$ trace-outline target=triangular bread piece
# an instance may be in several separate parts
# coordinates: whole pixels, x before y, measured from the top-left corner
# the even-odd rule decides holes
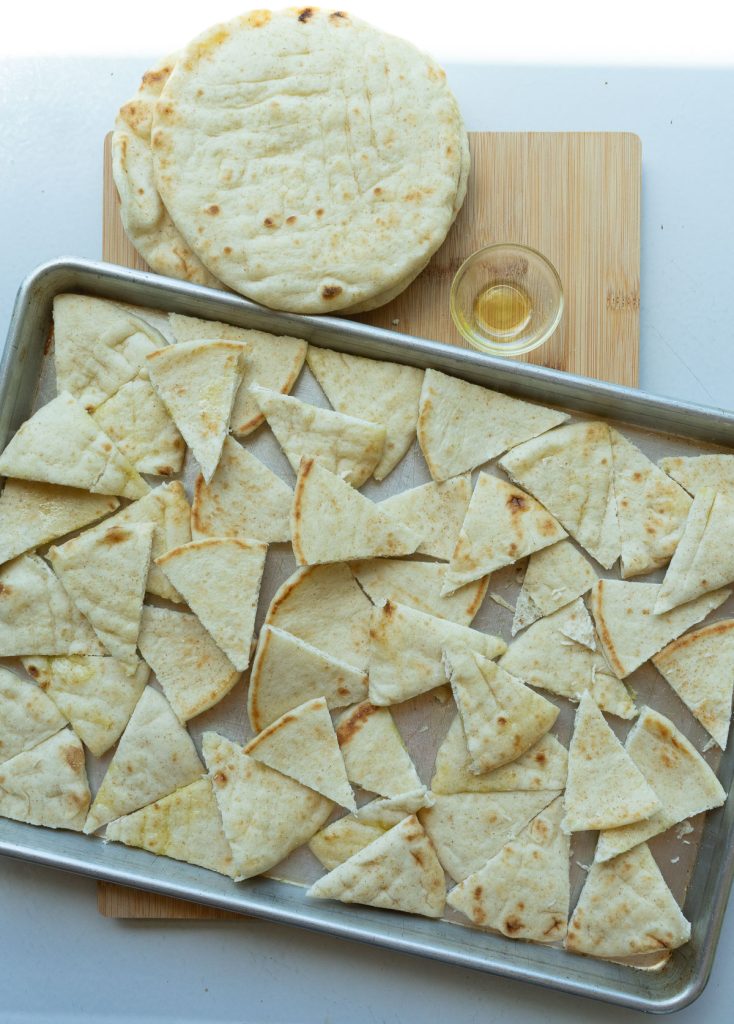
[[[563,540],[530,555],[521,590],[518,597],[512,627],[513,636],[542,617],[551,614],[585,594],[596,583],[597,575],[584,555],[579,552],[569,540]]]
[[[444,662],[460,717],[471,760],[471,770],[477,774],[488,772],[519,757],[532,747],[554,724],[559,713],[557,707],[494,663],[457,644],[447,644],[444,650]]]
[[[451,559],[443,592],[449,593],[504,566],[512,564],[522,557],[557,542],[566,536],[565,530],[536,500],[518,488],[482,471],[479,476]]]
[[[79,655],[70,657],[23,657],[23,666],[49,696],[70,723],[79,737],[95,757],[100,757],[119,739],[148,681],[149,667],[142,661],[134,668],[112,657]]]
[[[360,585],[374,603],[380,603],[386,600],[402,604],[420,611],[467,626],[473,621],[485,596],[489,580],[484,578],[445,596],[441,594],[447,570],[446,566],[438,563],[409,560],[379,558],[352,563],[351,568]]]
[[[78,831],[83,828],[90,800],[90,793],[86,772],[84,751],[81,743],[71,728],[65,728],[29,750],[22,752],[0,765],[0,816],[51,828],[63,828]]]
[[[593,698],[586,692],[580,700],[569,750],[568,775],[565,797],[565,815],[562,825],[564,831],[570,832],[616,828],[646,819],[661,809],[661,803],[654,791],[606,722]]]
[[[175,548],[156,560],[158,564],[219,647],[238,670],[244,671],[249,664],[258,600],[267,551],[267,544],[234,538],[213,538],[197,541]]]
[[[4,668],[0,668],[0,764],[18,754],[33,747],[56,733],[66,725],[67,720],[53,701],[39,687]]]
[[[290,517],[293,495],[292,489],[250,452],[229,436],[225,439],[217,469],[208,484],[200,474],[195,483],[191,522],[194,539],[206,537],[241,537],[271,543],[290,541]]]
[[[115,525],[103,531],[92,530],[49,550],[48,557],[57,576],[81,613],[88,619],[100,640],[111,655],[131,665],[137,665],[136,648],[149,565],[154,527],[152,523],[137,523],[128,525]]]
[[[165,697],[149,685],[144,691],[121,738],[90,809],[84,827],[85,833],[92,833],[109,822],[149,804],[190,783],[203,774],[204,770],[191,737],[175,715]]]
[[[248,713],[253,729],[258,733],[287,712],[309,700],[324,696],[329,708],[338,708],[363,700],[367,694],[367,676],[365,672],[337,659],[299,638],[272,626],[265,625],[261,630],[250,676],[248,695]]]
[[[425,374],[420,401],[418,424],[418,439],[433,480],[442,481],[465,472],[492,459],[503,452],[564,422],[568,415],[538,405],[534,405],[430,369]]]
[[[500,638],[426,614],[399,604],[387,601],[373,609],[369,670],[369,699],[374,705],[383,706],[402,702],[446,683],[447,677],[443,660],[443,648],[450,644],[462,644],[491,660],[505,652],[507,646]]]
[[[156,676],[160,685],[176,715],[183,723],[204,712],[220,701],[234,686],[241,674],[214,642],[195,615],[144,604],[142,613],[138,643],[141,654]]]
[[[412,816],[406,818],[310,887],[307,896],[324,899],[336,899],[346,903],[355,903],[438,918],[443,914],[446,896],[444,875],[433,846],[417,818]]]
[[[601,832],[594,859],[601,861],[608,860],[661,833],[680,821],[723,804],[727,795],[713,772],[693,746],[668,718],[645,706],[626,740],[625,749],[656,794],[661,805],[661,809],[645,820],[619,828]]]
[[[687,634],[671,644],[652,659],[654,665],[697,719],[710,734],[722,750],[726,748],[732,714],[732,697],[734,690],[734,619],[726,619]]]
[[[164,856],[205,868],[231,877],[234,871],[232,853],[223,831],[221,818],[210,780],[204,777],[133,813],[110,822],[105,830],[105,839],[144,849],[158,856]]]
[[[687,491],[695,497],[703,487],[713,487],[717,489],[734,488],[734,454],[705,454],[704,455],[683,457],[669,457],[661,459],[659,463],[660,468],[675,480]]]
[[[331,350],[309,346],[307,357],[308,365],[331,404],[338,412],[383,425],[386,431],[383,453],[374,471],[374,478],[379,481],[385,478],[408,451],[416,434],[419,402],[424,373],[418,368],[351,355]]]
[[[299,782],[349,810],[356,811],[356,805],[325,698],[321,697],[307,702],[288,712],[267,727],[248,743],[244,753]]]
[[[305,340],[287,336],[277,336],[259,331],[240,328],[218,322],[203,320],[171,313],[168,317],[172,331],[178,343],[201,339],[220,339],[248,344],[248,356],[242,381],[235,398],[231,416],[231,431],[237,436],[245,436],[255,430],[265,420],[249,388],[255,382],[283,394],[289,393],[297,379],[303,365],[308,346]]]
[[[441,483],[431,482],[401,492],[383,500],[379,505],[383,510],[421,535],[422,540],[416,552],[450,562],[471,497],[472,489],[471,478],[467,473]]]
[[[336,722],[336,733],[349,780],[362,788],[386,797],[396,797],[407,792],[422,790],[422,783],[388,708],[378,708],[366,701],[348,710]]]
[[[101,494],[120,495],[134,500],[148,493],[149,487],[132,464],[77,401],[67,393],[62,393],[41,408],[28,420],[22,424],[0,457],[0,475],[82,489]]]
[[[614,469],[614,485],[621,544],[621,574],[624,579],[653,571],[669,561],[681,537],[691,503],[689,495],[618,431],[610,429]]]
[[[643,843],[626,853],[609,861],[592,865],[568,927],[566,948],[575,952],[606,958],[619,958],[677,948],[690,939],[690,927],[668,887],[647,845]]]
[[[559,625],[559,632],[567,639],[587,648],[591,651],[596,651],[597,647],[595,628],[585,604],[581,599],[577,600],[567,607],[568,614],[564,622]]]
[[[334,804],[323,796],[246,755],[240,747],[216,733],[206,732],[203,737],[203,753],[222,820],[223,830],[232,850],[235,880],[241,880],[268,871],[299,846],[308,841],[323,825],[333,810]]]
[[[37,482],[8,479],[0,497],[0,565],[27,551],[41,546],[57,538],[82,528],[113,512],[120,503],[112,496],[92,494],[86,491]]]
[[[504,845],[481,869],[464,880],[448,894],[447,903],[480,927],[494,929],[511,938],[542,942],[554,942],[565,937],[569,912],[570,893],[569,870],[570,841],[560,828],[563,806],[562,798],[558,797],[529,823],[519,835]]]
[[[167,476],[173,476],[181,471],[186,448],[183,438],[148,379],[137,378],[127,383],[95,410],[93,418],[140,473]]]
[[[302,458],[312,459],[354,487],[360,487],[369,477],[381,459],[385,441],[385,428],[379,424],[308,404],[292,396],[281,394],[253,384],[251,390],[272,431],[294,470],[297,474]]]
[[[654,608],[661,589],[661,584],[609,580],[599,580],[591,590],[591,609],[604,653],[610,666],[619,679],[623,679],[691,626],[702,620],[729,597],[731,590],[719,590],[709,593],[661,615],[654,614]]]
[[[207,482],[211,480],[219,460],[224,440],[228,433],[231,413],[235,395],[242,379],[247,349],[237,342],[215,341],[192,341],[157,350],[145,359],[152,384],[197,461]]]
[[[500,465],[511,479],[534,495],[557,519],[574,539],[605,568],[609,570],[620,554],[621,548],[615,496],[611,438],[609,425],[598,422],[570,424],[520,445],[500,460]]]
[[[312,459],[303,459],[298,474],[291,516],[291,531],[294,554],[299,565],[319,564],[373,557],[391,557],[413,553],[420,543],[420,535],[385,513],[375,504],[337,476]]]

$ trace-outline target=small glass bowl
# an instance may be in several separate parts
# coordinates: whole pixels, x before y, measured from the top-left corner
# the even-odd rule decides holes
[[[450,296],[451,316],[459,332],[474,347],[489,354],[503,356],[516,356],[538,348],[548,340],[560,323],[564,305],[562,285],[556,270],[542,254],[530,247],[513,243],[500,243],[487,246],[475,252],[464,261],[453,279]]]

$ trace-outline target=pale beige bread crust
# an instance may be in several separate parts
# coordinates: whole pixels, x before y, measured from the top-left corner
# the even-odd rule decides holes
[[[30,749],[56,733],[66,725],[67,719],[43,689],[5,669],[0,667],[0,764],[25,750]]]
[[[124,385],[94,411],[93,416],[96,421],[140,473],[171,477],[181,471],[186,450],[184,440],[155,392],[149,380],[137,378]]]
[[[521,591],[518,597],[512,627],[512,636],[540,618],[568,605],[587,592],[596,581],[597,575],[584,555],[579,552],[568,539],[562,541],[531,554],[526,570]]]
[[[705,454],[697,456],[663,458],[659,462],[659,466],[688,492],[695,497],[701,488],[712,486],[718,489],[726,488],[734,488],[734,454]]]
[[[84,751],[80,741],[70,727],[59,731],[31,749],[22,752],[0,765],[0,816],[42,826],[80,831],[84,824],[90,800],[90,792],[86,772]]]
[[[422,540],[416,552],[446,561],[450,561],[472,494],[471,478],[468,473],[440,483],[432,482],[403,491],[383,500],[380,504],[384,510],[421,534]]]
[[[388,599],[392,602],[406,605],[420,611],[464,625],[469,626],[479,610],[486,593],[489,580],[485,578],[461,588],[450,595],[442,596],[441,591],[444,584],[447,567],[443,564],[413,560],[379,558],[352,563],[351,568],[361,587],[376,605]]]
[[[375,707],[366,700],[343,713],[338,719],[336,725],[336,735],[350,781],[364,789],[388,797],[397,797],[404,793],[423,789],[422,784],[389,709]]]

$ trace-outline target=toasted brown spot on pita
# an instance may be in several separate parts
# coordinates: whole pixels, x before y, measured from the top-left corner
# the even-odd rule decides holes
[[[336,730],[337,738],[341,747],[359,732],[369,718],[379,710],[367,701],[358,706],[349,718],[340,723]]]
[[[271,19],[271,12],[268,10],[257,10],[249,13],[248,18],[248,22],[251,26],[256,28],[265,26]]]
[[[541,764],[545,764],[547,759],[544,751],[538,751],[535,756],[536,763]]]
[[[543,520],[540,525],[540,531],[543,535],[547,536],[551,536],[555,531],[555,523],[552,519],[548,518]]]
[[[544,936],[550,935],[557,929],[562,928],[564,922],[562,918],[554,919],[553,923],[543,932]]]
[[[518,493],[512,493],[507,500],[507,505],[511,513],[516,513],[522,511],[527,507],[527,503],[525,497]]]
[[[342,293],[343,290],[341,286],[335,285],[326,285],[321,289],[321,294],[324,299],[330,299],[335,298]]]
[[[503,726],[507,724],[507,719],[503,716],[499,715],[496,720],[498,725],[499,725]]]
[[[115,526],[106,531],[102,539],[104,543],[112,545],[120,543],[128,540],[130,536],[130,532],[123,527],[119,526]]]
[[[104,442],[102,445],[102,449],[106,452],[108,452],[112,451],[112,445],[108,442]]]
[[[637,482],[641,482],[643,478],[643,474],[639,471],[635,471],[632,475],[633,480]]]
[[[227,774],[223,771],[218,771],[213,777],[212,781],[218,785],[224,785],[228,780]]]
[[[13,593],[13,588],[5,584],[0,583],[0,595]]]
[[[333,21],[344,20],[348,20],[348,13],[341,11],[335,11],[330,13],[329,19]]]
[[[316,211],[316,213],[317,217],[321,217],[324,213],[324,209],[319,207]]]
[[[314,9],[310,7],[307,7],[302,9],[299,13],[298,18],[298,22],[305,23],[311,19],[314,13]]]
[[[524,926],[522,922],[516,915],[509,915],[504,922],[505,929],[511,934],[519,930]]]
[[[220,208],[218,204],[213,204],[207,207],[205,212],[211,215],[218,215],[220,212]]]
[[[270,217],[266,217],[263,221],[264,226],[269,227],[267,228],[272,228],[276,226],[275,221]]]
[[[420,852],[415,850],[410,850],[411,855],[418,865],[422,867],[424,866],[424,861],[422,856]]]
[[[84,763],[84,754],[78,747],[72,746],[64,748],[64,757],[67,763],[72,770],[77,771],[81,770]]]
[[[156,70],[147,71],[142,77],[142,86],[153,85],[164,80],[172,73],[172,65],[166,65]]]
[[[286,218],[286,223],[289,224],[293,224],[295,223],[297,219],[296,215],[292,215]]]
[[[229,246],[225,246],[223,249],[223,253],[226,255],[230,255],[232,252],[232,248]]]

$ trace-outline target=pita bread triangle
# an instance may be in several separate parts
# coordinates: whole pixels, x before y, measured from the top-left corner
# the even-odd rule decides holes
[[[512,564],[522,557],[557,542],[566,536],[566,532],[555,519],[531,496],[498,478],[482,472],[478,478],[450,563],[443,592],[449,593],[504,566]]]
[[[464,880],[448,894],[447,903],[480,927],[495,929],[510,938],[552,943],[565,937],[569,912],[570,891],[569,874],[570,839],[559,828],[564,806],[559,796],[529,823],[519,835],[504,845],[481,869]]]
[[[642,709],[639,719],[627,737],[625,749],[656,794],[661,806],[659,811],[643,821],[601,832],[594,859],[601,861],[608,860],[661,833],[680,821],[723,804],[727,795],[713,772],[693,746],[668,718],[647,707]]]
[[[4,668],[0,668],[0,764],[18,754],[33,747],[56,733],[67,724],[66,719],[54,702],[39,687]]]
[[[248,354],[243,377],[235,398],[231,416],[231,429],[233,434],[240,437],[248,435],[264,422],[264,418],[249,388],[254,382],[284,394],[290,392],[296,381],[303,365],[308,347],[306,341],[288,336],[277,336],[259,331],[240,328],[218,322],[202,320],[171,313],[168,318],[177,343],[203,339],[214,340],[220,339],[248,344]]]
[[[446,561],[450,561],[471,498],[472,488],[470,475],[465,474],[440,483],[432,482],[409,489],[385,499],[379,504],[383,511],[394,517],[419,533],[423,538],[416,552]]]
[[[347,711],[336,721],[336,733],[349,780],[362,788],[386,797],[396,797],[407,792],[424,789],[392,716],[388,708],[378,708],[365,701]]]
[[[309,897],[325,899],[336,899],[346,903],[356,903],[437,918],[442,915],[445,903],[445,882],[443,872],[432,845],[416,817],[409,816],[318,881],[308,890]]]
[[[114,525],[103,531],[95,530],[86,532],[58,547],[49,549],[48,558],[57,576],[80,612],[88,619],[98,637],[110,655],[137,667],[136,648],[149,565],[154,527],[152,523],[137,523],[128,525]]]
[[[561,825],[566,832],[616,828],[648,818],[660,810],[661,804],[655,793],[606,722],[594,699],[586,692],[582,697],[577,711],[569,752],[567,787],[565,793],[565,816]]]
[[[134,467],[77,401],[67,393],[62,393],[41,408],[20,427],[0,457],[0,475],[82,489],[101,494],[119,495],[132,499],[141,498],[150,488]]]
[[[734,487],[734,454],[704,454],[704,455],[684,457],[671,457],[660,459],[659,467],[691,494],[695,496],[703,487],[713,487],[719,490]]]
[[[526,570],[521,591],[518,597],[512,627],[512,636],[542,617],[553,613],[587,592],[596,581],[597,575],[585,557],[573,545],[569,540],[562,540],[531,555]]]
[[[233,402],[243,376],[247,348],[236,342],[199,340],[183,343],[157,350],[145,359],[151,383],[196,459],[207,482],[211,480],[219,460],[224,440],[228,432]]]
[[[499,464],[516,483],[534,495],[580,545],[606,569],[610,569],[620,554],[621,548],[615,496],[611,438],[609,425],[601,422],[569,424],[518,446],[500,460]]]
[[[487,772],[517,758],[533,746],[554,724],[559,712],[555,706],[494,663],[459,645],[445,645],[444,660],[461,721],[471,760],[470,769],[477,774]]]
[[[384,425],[386,432],[384,447],[381,457],[374,471],[376,481],[382,481],[404,456],[415,438],[420,395],[424,374],[420,369],[381,360],[375,360],[315,347],[310,345],[307,354],[308,365],[334,409],[339,412]]]
[[[222,828],[221,818],[210,780],[206,776],[133,813],[110,822],[106,828],[105,839],[144,849],[158,856],[164,856],[202,867],[229,876],[233,875],[233,857]]]
[[[147,686],[139,700],[125,729],[90,809],[84,827],[85,833],[92,833],[109,822],[147,805],[192,782],[203,774],[203,769],[191,737],[176,717],[165,697],[151,686]]]
[[[281,716],[246,745],[245,753],[262,763],[292,778],[351,811],[356,811],[356,805],[326,701],[321,697],[307,702]]]
[[[447,567],[439,563],[410,560],[380,558],[352,563],[351,568],[360,585],[374,603],[379,603],[388,600],[468,627],[479,610],[487,590],[488,578],[481,579],[446,596],[441,595]]]
[[[294,554],[299,565],[327,563],[382,556],[389,557],[413,553],[420,543],[420,535],[386,514],[374,503],[314,460],[303,458],[296,485],[291,516],[291,531]]]
[[[114,442],[140,473],[169,476],[179,473],[182,467],[186,449],[185,442],[148,379],[137,378],[128,382],[94,411],[93,418]]]
[[[494,458],[503,452],[562,423],[568,418],[566,414],[528,403],[436,371],[428,369],[425,374],[421,396],[417,431],[420,445],[433,479],[442,481],[465,472]]]
[[[213,732],[203,734],[203,754],[222,819],[223,830],[232,850],[235,880],[242,880],[270,870],[296,848],[309,840],[323,825],[333,810],[334,804],[323,796],[246,755],[239,746]]]
[[[626,853],[607,862],[593,863],[568,927],[566,948],[575,952],[610,958],[625,957],[679,947],[690,938],[690,927],[668,887],[646,844],[642,843]]]
[[[70,728],[65,728],[28,750],[22,752],[0,765],[0,816],[49,828],[63,828],[78,831],[83,827],[90,800],[90,792],[86,774],[84,750],[79,739]]]

